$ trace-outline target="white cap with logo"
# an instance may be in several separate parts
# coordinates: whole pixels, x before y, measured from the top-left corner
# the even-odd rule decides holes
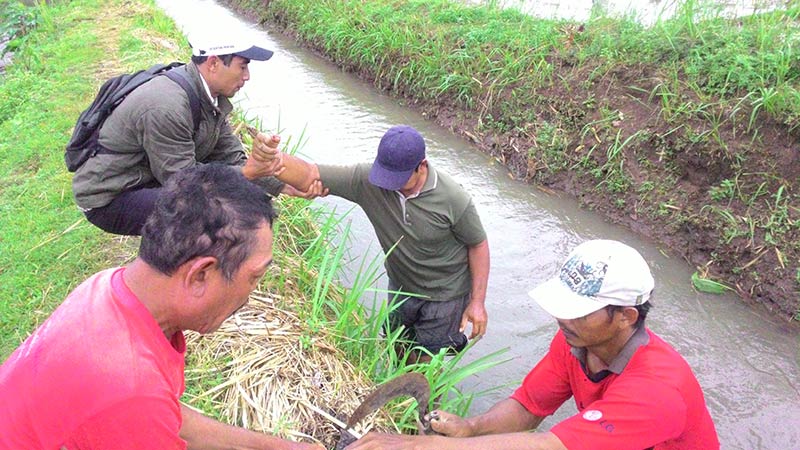
[[[252,44],[244,41],[228,38],[219,38],[217,39],[208,39],[192,45],[192,54],[195,56],[216,56],[232,54],[251,60],[264,61],[270,59],[273,55],[272,51]]]
[[[608,305],[635,306],[647,302],[654,287],[654,280],[647,264],[641,255],[634,249],[618,241],[606,240],[591,240],[581,244],[574,249],[561,267],[557,276],[541,284],[528,293],[547,313],[558,319],[573,319],[585,316],[603,308]]]

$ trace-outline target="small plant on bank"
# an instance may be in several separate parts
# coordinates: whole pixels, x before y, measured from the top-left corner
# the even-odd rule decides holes
[[[734,181],[730,179],[726,179],[721,181],[719,186],[712,187],[709,194],[712,200],[718,201],[725,200],[729,200],[734,198],[735,188],[736,185]]]
[[[570,156],[567,154],[569,141],[565,132],[556,125],[545,121],[538,124],[535,134],[535,139],[536,147],[530,151],[533,159],[541,159],[547,167],[549,172],[557,172],[565,169],[570,164]]]

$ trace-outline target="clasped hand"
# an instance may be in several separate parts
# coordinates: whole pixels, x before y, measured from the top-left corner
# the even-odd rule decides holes
[[[248,170],[256,177],[276,176],[284,170],[283,158],[283,154],[278,148],[280,141],[280,136],[276,135],[268,135],[259,132],[258,134],[253,133],[253,142],[250,155],[247,161]]]

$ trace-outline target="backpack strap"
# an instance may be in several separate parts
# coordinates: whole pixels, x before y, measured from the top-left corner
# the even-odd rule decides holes
[[[186,78],[174,70],[168,70],[162,73],[171,80],[178,84],[187,94],[191,111],[193,123],[193,134],[196,134],[199,127],[201,111],[200,101],[194,89]]]

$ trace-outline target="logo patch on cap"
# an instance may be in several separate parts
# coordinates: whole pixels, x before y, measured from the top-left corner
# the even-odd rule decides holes
[[[599,261],[592,265],[586,263],[577,256],[572,256],[562,267],[559,274],[561,281],[569,287],[574,292],[579,295],[593,297],[600,291],[607,271],[608,266],[605,262]]]

